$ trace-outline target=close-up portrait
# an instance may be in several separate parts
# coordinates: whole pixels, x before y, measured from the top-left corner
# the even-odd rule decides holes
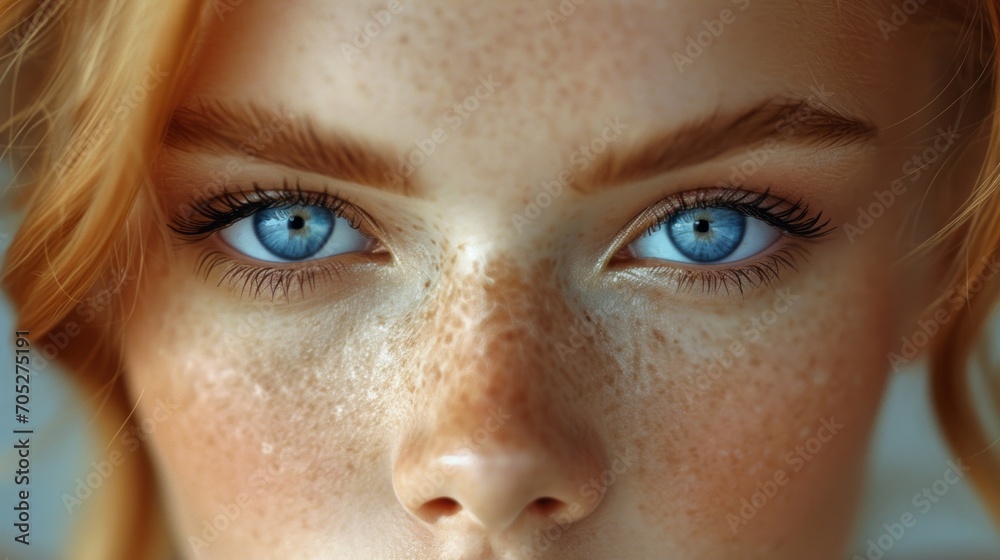
[[[0,447],[0,559],[39,560],[999,560],[1000,554],[1000,296],[1000,0],[0,0]]]

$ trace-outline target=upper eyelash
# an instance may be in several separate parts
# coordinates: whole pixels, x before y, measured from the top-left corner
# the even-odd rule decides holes
[[[352,227],[358,228],[357,220],[344,215],[344,208],[351,206],[348,201],[325,190],[321,192],[303,191],[297,181],[293,188],[286,179],[281,188],[273,191],[263,189],[257,182],[252,182],[252,191],[235,191],[224,188],[220,194],[201,198],[195,202],[187,213],[174,219],[169,225],[170,229],[179,235],[192,240],[200,240],[238,221],[252,216],[261,210],[296,205],[319,206],[329,210],[339,217],[348,219]]]
[[[830,219],[824,219],[822,211],[811,215],[808,205],[800,199],[793,203],[771,195],[769,188],[759,193],[731,188],[719,193],[704,189],[694,192],[694,200],[687,199],[682,194],[664,201],[670,204],[658,204],[654,214],[656,221],[645,233],[651,233],[657,231],[679,213],[696,208],[725,208],[737,211],[747,216],[759,219],[791,236],[806,239],[816,239],[827,235],[837,228],[829,227]]]
[[[252,191],[235,191],[224,188],[221,193],[197,200],[186,214],[175,218],[169,226],[177,234],[191,240],[198,240],[265,209],[296,205],[320,206],[349,221],[356,229],[359,225],[358,215],[344,210],[352,206],[349,201],[328,192],[303,191],[297,181],[292,187],[286,179],[281,189],[263,190],[257,182],[252,183]],[[835,230],[821,212],[812,214],[801,198],[793,203],[770,194],[769,189],[759,192],[731,189],[703,189],[676,194],[653,206],[652,215],[655,222],[646,233],[658,230],[679,213],[696,208],[727,208],[761,220],[793,237],[811,239],[822,237]],[[796,268],[795,259],[805,254],[784,253],[770,257],[773,262],[720,271],[688,271],[677,286],[690,288],[699,283],[708,292],[718,291],[722,287],[728,294],[731,284],[743,294],[745,283],[772,283],[777,280],[780,269],[786,267]],[[303,281],[312,287],[313,277],[304,278],[301,271],[291,271],[300,275],[293,277],[290,272],[275,267],[263,268],[246,265],[229,271],[220,283],[226,279],[244,281],[245,287],[254,283],[253,296],[259,295],[264,288],[271,288],[276,293],[282,289],[287,293],[292,283],[298,282],[299,288],[304,288]],[[216,254],[206,262],[198,266],[205,274],[225,260]],[[274,280],[275,271],[286,275]]]

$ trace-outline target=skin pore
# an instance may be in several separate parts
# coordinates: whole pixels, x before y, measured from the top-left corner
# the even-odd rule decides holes
[[[125,326],[126,378],[141,420],[166,403],[171,412],[149,437],[179,554],[191,558],[433,558],[456,559],[842,558],[850,533],[868,437],[899,335],[913,329],[911,318],[929,299],[917,290],[931,274],[912,261],[894,265],[913,244],[900,234],[923,199],[931,172],[912,179],[903,166],[956,120],[938,94],[951,49],[915,20],[884,39],[877,23],[891,8],[835,2],[730,1],[586,2],[563,19],[555,2],[399,3],[385,22],[386,2],[247,1],[210,17],[154,177],[156,195],[132,217],[170,240],[149,243],[137,305]],[[764,193],[777,211],[795,206],[829,233],[812,237],[787,234],[735,263],[697,265],[636,254],[636,241],[665,214],[742,192]],[[230,202],[257,201],[260,193],[297,192],[312,205],[328,194],[348,202],[338,212],[366,238],[354,252],[298,263],[263,262],[207,230],[201,210]],[[850,237],[844,227],[900,177],[908,187],[864,233]],[[374,20],[378,34],[355,43],[357,32]]]

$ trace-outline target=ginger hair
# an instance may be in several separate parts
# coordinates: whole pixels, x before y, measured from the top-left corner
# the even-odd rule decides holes
[[[137,207],[154,200],[149,174],[198,39],[202,18],[212,13],[212,3],[189,0],[0,0],[0,26],[6,38],[0,44],[3,59],[0,89],[4,109],[0,129],[7,134],[7,158],[16,164],[14,185],[7,189],[3,206],[23,213],[23,222],[13,238],[3,266],[2,286],[15,304],[18,330],[29,330],[36,340],[63,326],[77,308],[98,290],[118,291],[114,283],[124,277],[142,279],[142,248],[155,233],[128,219]],[[991,449],[983,418],[974,405],[969,361],[985,341],[979,340],[1000,290],[999,278],[971,299],[934,339],[929,358],[935,408],[946,437],[956,456],[970,458],[971,474],[993,517],[1000,522],[1000,445]],[[968,31],[961,40],[981,43],[976,49],[989,54],[978,80],[989,89],[989,114],[983,117],[989,139],[983,170],[957,214],[930,242],[950,247],[952,286],[982,278],[985,260],[996,253],[1000,239],[1000,124],[996,118],[999,87],[995,46],[1000,30],[1000,2],[983,0],[961,10]],[[74,558],[117,559],[154,558],[168,551],[150,460],[141,452],[129,459],[84,506],[78,533],[66,554]],[[95,414],[99,441],[111,441],[128,420],[130,405],[121,380],[120,335],[114,328],[131,306],[123,295],[115,313],[85,326],[75,342],[56,357],[89,399]],[[1000,372],[985,369],[975,379],[990,401],[1000,408]],[[151,71],[167,78],[150,89],[142,85]]]

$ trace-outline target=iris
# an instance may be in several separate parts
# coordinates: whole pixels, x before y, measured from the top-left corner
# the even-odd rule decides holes
[[[317,206],[296,205],[262,210],[254,215],[254,231],[261,244],[267,251],[280,258],[293,261],[304,260],[316,254],[327,243],[334,231],[335,215],[328,209]]]
[[[732,254],[740,245],[746,232],[747,218],[743,213],[728,208],[696,208],[679,212],[670,219],[667,229],[667,234],[675,247],[681,254],[695,262],[708,263],[721,260]]]

